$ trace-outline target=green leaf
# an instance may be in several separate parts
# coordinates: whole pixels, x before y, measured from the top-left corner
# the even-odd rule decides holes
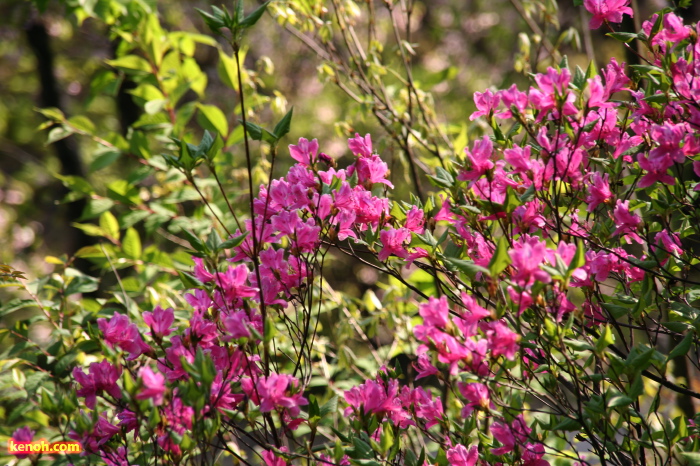
[[[198,8],[194,8],[200,15],[209,28],[216,34],[220,34],[220,29],[226,26],[222,10],[216,7],[212,7],[213,14],[206,12]]]
[[[131,259],[136,260],[140,259],[141,257],[142,250],[140,237],[137,231],[133,228],[128,228],[124,236],[122,244],[122,248],[126,256]]]
[[[554,431],[581,431],[581,424],[575,419],[567,418],[563,420],[552,429]]]
[[[248,232],[244,232],[244,233],[235,237],[229,239],[223,242],[218,246],[217,250],[230,249],[238,246],[244,241],[248,234]]]
[[[610,400],[608,400],[607,406],[611,408],[617,407],[620,406],[631,405],[634,401],[634,400],[624,395],[615,395],[617,396],[613,396]]]
[[[57,126],[50,130],[47,138],[46,145],[49,145],[53,143],[63,139],[73,134],[73,130],[70,129],[63,126]]]
[[[612,33],[607,33],[606,35],[614,39],[624,43],[628,43],[632,41],[633,40],[638,38],[638,34],[636,33],[622,32],[610,32]]]
[[[507,213],[512,213],[515,209],[521,205],[518,194],[511,187],[507,187],[507,191],[504,206]]]
[[[218,107],[212,105],[198,104],[197,106],[200,111],[199,115],[202,117],[199,120],[201,125],[206,129],[216,132],[224,137],[228,135],[228,123],[224,114]]]
[[[241,21],[240,20],[239,26],[243,28],[249,28],[256,24],[257,22],[262,16],[264,14],[269,3],[269,1],[267,1],[264,3]]]
[[[384,423],[383,426],[382,433],[380,439],[380,451],[384,456],[394,444],[394,437],[392,425],[389,423]]]
[[[449,258],[445,258],[446,263],[449,264],[450,268],[458,270],[464,273],[468,276],[473,279],[477,273],[482,273],[490,277],[490,270],[481,266],[477,265],[471,260],[464,260],[451,258],[447,257]]]
[[[668,355],[668,359],[669,361],[677,357],[686,355],[692,344],[694,337],[694,333],[689,332],[678,345],[676,345],[673,349]]]
[[[586,263],[585,252],[585,247],[582,241],[577,242],[577,248],[576,252],[569,265],[567,271],[567,275],[571,276],[571,273],[577,269],[584,266]]]
[[[121,156],[121,152],[109,150],[102,153],[95,158],[90,164],[89,170],[91,173],[102,169],[107,167],[111,165]]]
[[[604,328],[602,333],[598,339],[595,346],[595,350],[597,354],[602,354],[603,350],[614,343],[615,341],[611,326],[607,323]]]
[[[148,61],[141,57],[136,55],[128,55],[112,60],[107,60],[106,63],[111,66],[120,69],[134,73],[144,74],[148,74],[153,71]]]
[[[498,241],[497,247],[489,264],[488,268],[489,268],[491,277],[496,277],[512,262],[508,253],[509,246],[505,237],[501,236]]]
[[[100,228],[105,232],[107,237],[115,241],[118,241],[120,237],[120,230],[118,222],[115,216],[111,212],[107,211],[100,216],[99,223]]]
[[[428,175],[428,176],[437,186],[450,189],[454,185],[455,181],[454,177],[446,170],[441,167],[436,167],[436,176]]]
[[[79,221],[82,221],[94,218],[107,211],[111,209],[114,205],[114,201],[108,198],[98,198],[94,199],[90,199],[87,204],[83,211]]]
[[[291,108],[283,117],[277,124],[274,128],[272,132],[277,139],[281,138],[289,132],[290,130],[291,121],[293,113],[293,108]]]
[[[246,120],[245,125],[247,132],[251,139],[258,141],[262,140],[262,136],[263,128],[256,124]],[[242,119],[238,121],[242,123]]]
[[[327,416],[336,412],[338,403],[338,396],[336,395],[331,398],[327,403],[320,407],[319,415],[323,418]]]
[[[219,62],[217,68],[220,77],[223,83],[228,87],[235,90],[238,90],[238,79],[237,81],[238,74],[235,59],[229,56],[222,51],[219,51]]]

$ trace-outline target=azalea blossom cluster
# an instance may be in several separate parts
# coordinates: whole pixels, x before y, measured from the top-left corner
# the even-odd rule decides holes
[[[675,51],[679,58],[669,65],[668,88],[651,96],[633,87],[624,63],[612,59],[598,75],[556,66],[534,76],[530,89],[489,90],[474,95],[477,110],[470,119],[487,118],[495,133],[473,141],[442,182],[442,203],[431,210],[421,203],[391,205],[386,192],[392,188],[387,163],[374,151],[371,136],[357,134],[347,142],[354,162],[344,170],[312,140],[302,138],[288,149],[296,163],[285,176],[262,186],[252,202],[252,214],[231,237],[238,243],[226,251],[226,260],[210,256],[194,257],[192,275],[200,284],[184,296],[192,311],[186,323],[175,319],[175,311],[157,306],[142,315],[143,324],[119,313],[96,321],[108,358],[73,371],[78,396],[86,409],[69,436],[82,442],[86,454],[99,454],[107,464],[127,464],[128,449],[116,440],[128,434],[141,438],[147,424],[159,453],[177,462],[185,455],[183,439],[205,419],[236,429],[244,422],[252,437],[267,428],[261,460],[269,466],[289,465],[294,455],[285,439],[314,422],[304,410],[314,401],[306,393],[309,377],[302,376],[302,355],[286,373],[269,348],[270,324],[307,306],[317,284],[320,251],[333,247],[362,247],[380,271],[396,267],[409,276],[413,266],[432,271],[436,282],[450,284],[416,301],[417,320],[412,324],[413,362],[418,386],[386,368],[344,392],[345,415],[356,438],[352,455],[382,442],[386,431],[407,438],[430,439],[452,466],[508,464],[547,466],[546,453],[555,453],[527,413],[508,404],[524,386],[544,373],[556,382],[565,363],[553,359],[566,353],[560,331],[579,322],[580,336],[599,335],[613,320],[606,288],[620,284],[628,296],[656,286],[648,277],[674,278],[692,259],[668,216],[652,224],[653,202],[645,200],[656,190],[676,200],[700,191],[700,184],[681,175],[692,171],[700,177],[700,79],[698,34],[672,12],[644,23],[642,36],[650,46],[649,66],[663,69],[665,54]],[[617,22],[632,12],[625,1],[585,0],[584,5],[593,15],[590,27]],[[311,455],[316,464],[351,464],[342,451],[335,456]],[[545,333],[557,346],[537,347]],[[435,396],[429,384],[444,388],[443,396]],[[581,412],[574,412],[567,420],[578,423]],[[463,280],[458,272],[471,272],[471,281]],[[429,240],[437,230],[443,243]],[[595,356],[604,361],[601,348],[594,348]],[[507,137],[501,128],[510,125]]]

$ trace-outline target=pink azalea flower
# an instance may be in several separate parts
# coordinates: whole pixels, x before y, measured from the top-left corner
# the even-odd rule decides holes
[[[442,295],[439,299],[430,296],[427,303],[424,303],[419,306],[419,313],[423,319],[424,325],[431,327],[438,327],[443,328],[447,325],[449,316],[449,308],[446,296]]]
[[[444,416],[443,406],[440,397],[434,397],[423,389],[422,387],[418,387],[412,390],[408,387],[404,387],[403,391],[410,392],[409,397],[403,397],[407,400],[403,403],[404,407],[408,407],[412,401],[414,407],[416,418],[425,421],[425,428],[429,428],[440,423]]]
[[[357,132],[354,138],[348,139],[348,146],[352,153],[357,156],[362,157],[370,157],[372,154],[372,143],[370,134],[366,134],[363,138]]]
[[[531,443],[527,443],[522,455],[523,462],[523,466],[550,466],[550,463],[542,459],[544,455],[545,451],[543,445],[539,443],[535,444]]]
[[[609,184],[609,176],[607,173],[601,177],[600,172],[594,172],[590,180],[589,194],[585,201],[589,204],[587,208],[588,212],[593,212],[598,205],[609,202],[613,197]]]
[[[300,138],[298,144],[299,145],[289,145],[290,154],[292,158],[296,160],[303,165],[307,166],[312,164],[316,159],[319,146],[317,140],[313,139],[310,143],[306,138]]]
[[[376,183],[381,183],[386,185],[390,188],[394,187],[392,183],[385,178],[388,172],[388,165],[377,155],[370,155],[372,156],[363,157],[357,160],[354,167],[357,173],[359,183],[369,189]]]
[[[171,335],[173,329],[172,325],[174,321],[174,312],[172,308],[164,310],[159,306],[156,306],[152,312],[147,311],[142,314],[144,321],[151,329],[153,335],[160,337]]]
[[[103,391],[118,399],[122,396],[121,390],[117,384],[122,372],[120,367],[111,365],[106,359],[99,363],[91,363],[89,367],[89,374],[85,374],[82,368],[75,367],[72,372],[73,378],[83,387],[76,391],[77,396],[81,397],[85,397],[85,403],[88,408],[95,409],[96,395],[101,395]]]
[[[264,450],[261,454],[266,466],[287,466],[288,464],[284,458],[277,456],[274,451],[270,450]],[[283,447],[279,450],[284,452],[288,451],[286,447]]]
[[[678,256],[684,253],[677,233],[670,233],[666,230],[662,230],[654,236],[654,244],[661,246],[661,249],[665,254]],[[662,261],[662,265],[665,265],[668,260],[668,257]],[[653,245],[651,247],[652,251],[656,251],[657,247]]]
[[[622,90],[627,90],[627,86],[631,80],[625,73],[625,63],[618,64],[617,60],[613,57],[603,72],[605,79],[605,85],[608,95],[611,95]]]
[[[629,207],[629,200],[625,201],[624,202],[618,199],[613,214],[614,220],[617,227],[612,236],[624,234],[627,234],[641,244],[643,240],[635,233],[642,220],[639,216],[630,212]]]
[[[392,228],[388,230],[382,230],[380,233],[380,239],[383,246],[378,256],[379,261],[386,261],[392,254],[403,258],[407,257],[408,253],[405,244],[410,241],[411,233],[408,229],[403,228],[395,229]]]
[[[143,340],[138,330],[137,326],[129,321],[128,317],[122,314],[115,313],[112,318],[108,321],[104,318],[97,319],[98,327],[103,334],[105,343],[110,347],[116,346],[129,353],[127,360],[133,360],[142,354],[152,350]]]
[[[272,373],[267,377],[259,377],[254,381],[247,377],[241,380],[241,387],[245,394],[256,404],[260,405],[260,411],[264,413],[268,412],[281,408],[286,409],[291,416],[296,417],[300,414],[300,406],[309,404],[305,397],[300,393],[294,393],[298,388],[299,383],[297,379],[287,374],[276,374]]]
[[[474,142],[473,149],[465,148],[465,153],[470,164],[470,169],[461,172],[458,176],[458,180],[465,181],[472,181],[476,180],[489,170],[494,167],[494,163],[490,160],[493,152],[493,144],[491,140],[488,136],[484,136],[482,139]]]
[[[248,278],[249,271],[245,264],[241,264],[235,267],[229,267],[226,272],[217,272],[215,282],[220,289],[225,299],[229,302],[231,302],[239,298],[252,297],[257,294],[257,289],[246,285]]]
[[[468,402],[463,408],[461,413],[462,417],[466,418],[472,413],[475,408],[488,409],[491,404],[489,392],[487,386],[481,383],[458,383],[458,388],[460,392]]]
[[[544,241],[539,241],[538,237],[528,237],[521,242],[514,245],[514,249],[509,251],[513,266],[517,272],[512,277],[513,281],[521,287],[530,286],[537,280],[548,284],[551,280],[550,275],[539,268],[545,257],[547,248]]]
[[[593,15],[590,21],[589,26],[590,29],[597,29],[605,22],[619,23],[622,22],[622,15],[627,14],[633,17],[633,11],[628,5],[630,0],[584,0],[584,7]]]
[[[497,92],[495,96],[489,89],[482,93],[475,91],[473,98],[478,111],[471,114],[469,118],[472,121],[482,116],[487,116],[493,113],[498,106],[500,101],[500,96]]]
[[[98,454],[101,449],[100,447],[106,443],[115,435],[121,431],[121,428],[112,424],[101,414],[98,418],[91,431],[87,431],[80,433],[73,431],[69,432],[69,437],[80,442],[86,452],[91,453]]]
[[[519,348],[520,335],[512,331],[507,325],[500,321],[493,321],[483,325],[492,355],[496,357],[503,354],[508,360],[513,360]]]
[[[518,415],[509,426],[507,423],[496,422],[491,425],[491,432],[495,439],[499,441],[503,446],[498,448],[492,449],[492,453],[496,455],[502,455],[510,452],[514,450],[517,444],[523,444],[527,439],[531,431],[531,429],[526,425],[522,415]]]
[[[126,430],[127,433],[133,431],[134,431],[134,438],[138,437],[138,430],[140,425],[138,418],[135,413],[129,410],[125,409],[116,415],[120,421],[118,425]]]
[[[509,89],[498,91],[497,95],[499,95],[504,105],[507,109],[506,111],[500,112],[495,116],[506,119],[513,117],[512,109],[514,108],[521,114],[525,112],[528,104],[528,97],[526,93],[519,90],[514,83]]]
[[[463,445],[459,444],[448,450],[446,453],[447,458],[451,466],[476,466],[478,459],[478,450],[476,446],[472,446],[468,451]]]
[[[412,232],[422,234],[424,230],[424,225],[425,221],[424,216],[424,211],[416,206],[412,206],[410,210],[406,214],[406,218],[404,227]]]
[[[438,372],[437,368],[433,365],[428,355],[424,353],[419,355],[417,359],[413,364],[414,368],[417,372],[416,380],[433,375],[437,374]]]
[[[192,257],[192,259],[195,263],[194,272],[195,278],[196,278],[203,283],[206,283],[214,279],[214,275],[207,271],[203,263],[203,259],[198,257]]]
[[[163,403],[163,401],[165,390],[165,379],[162,374],[153,372],[149,366],[143,366],[139,372],[139,376],[142,382],[143,387],[136,396],[136,398],[141,400],[146,399],[153,399],[154,405],[159,406]]]
[[[29,428],[30,427],[25,426],[14,431],[11,437],[15,442],[32,442],[35,432]],[[23,454],[13,453],[16,458],[21,460],[30,456],[29,454]]]

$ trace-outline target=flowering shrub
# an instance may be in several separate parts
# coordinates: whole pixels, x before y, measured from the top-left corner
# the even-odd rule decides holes
[[[206,241],[186,228],[180,229],[194,257],[186,272],[178,271],[185,288],[179,305],[136,304],[124,288],[109,301],[95,301],[105,317],[64,318],[37,297],[46,319],[90,357],[87,365],[63,346],[60,359],[44,348],[24,360],[38,371],[18,382],[36,399],[37,412],[64,437],[80,441],[85,456],[70,461],[99,461],[108,464],[214,463],[222,452],[245,464],[441,465],[660,464],[697,460],[699,453],[693,400],[700,397],[691,382],[691,365],[697,368],[698,294],[697,214],[700,168],[700,70],[698,32],[669,10],[647,20],[639,34],[611,33],[623,43],[636,41],[645,48],[638,65],[626,66],[613,59],[600,71],[568,68],[566,62],[533,76],[532,87],[476,93],[473,119],[484,118],[493,130],[429,177],[437,191],[426,199],[391,200],[388,164],[375,152],[371,135],[356,135],[347,142],[354,161],[344,169],[313,140],[302,138],[288,150],[295,163],[284,176],[249,188],[249,218],[240,218],[227,200],[231,218],[202,196],[226,237],[213,230]],[[348,350],[332,342],[325,328],[344,316],[360,329],[356,319],[326,282],[324,271],[334,254],[348,255],[390,278],[395,299],[409,309],[403,322],[397,312],[394,339],[404,338],[400,352],[369,350],[377,365],[351,366],[361,379],[339,368]],[[206,166],[217,180],[215,159],[224,153],[223,136],[206,133],[198,145],[176,138],[169,153],[150,165],[179,174],[198,191],[197,167]],[[245,17],[218,9],[202,15],[215,33],[228,27],[237,65],[241,34],[264,13],[265,6]],[[247,120],[241,108],[249,180],[253,179],[248,138],[269,143],[273,165],[279,141],[289,130],[290,112],[271,132]],[[618,22],[632,11],[625,1],[585,1],[593,28]],[[14,333],[25,339],[8,353],[17,359],[30,341],[21,323]],[[90,279],[77,276],[73,293],[91,291]],[[662,398],[677,398],[679,410],[660,410]],[[119,251],[126,255],[136,242],[128,231]],[[24,426],[13,437],[22,441],[37,434]],[[409,366],[390,362],[401,353],[411,356]],[[100,225],[109,232],[109,216]],[[360,328],[364,344],[373,345]]]

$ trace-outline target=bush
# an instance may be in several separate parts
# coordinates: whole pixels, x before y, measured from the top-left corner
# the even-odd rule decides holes
[[[72,267],[72,259],[52,259],[63,269],[30,285],[10,276],[30,296],[4,304],[2,314],[35,305],[42,313],[2,331],[16,340],[3,356],[3,365],[11,370],[15,404],[7,418],[16,439],[78,440],[85,451],[71,463],[98,461],[109,464],[214,463],[227,455],[236,464],[474,465],[479,464],[696,464],[700,450],[693,400],[700,398],[692,379],[698,364],[698,199],[700,168],[700,70],[698,32],[668,8],[648,19],[639,33],[615,32],[612,25],[633,12],[624,1],[585,0],[593,29],[603,25],[640,60],[629,67],[613,58],[601,71],[568,66],[567,60],[532,76],[532,87],[475,93],[472,120],[483,119],[492,129],[455,158],[440,157],[429,177],[434,191],[411,194],[408,200],[390,199],[394,183],[369,134],[347,140],[353,163],[339,169],[338,154],[322,153],[319,141],[302,138],[288,148],[294,163],[284,177],[273,179],[274,164],[291,162],[278,148],[293,122],[291,110],[271,130],[250,121],[249,101],[259,103],[241,59],[245,35],[266,11],[267,3],[246,15],[240,3],[231,11],[215,7],[201,14],[215,37],[224,37],[234,52],[229,56],[212,37],[162,30],[154,12],[132,6],[112,24],[122,35],[121,55],[110,63],[138,85],[133,93],[146,111],[127,137],[102,136],[81,117],[67,119],[55,109],[42,110],[54,125],[49,141],[78,132],[102,146],[105,165],[125,156],[136,157],[143,166],[101,188],[77,177],[65,177],[70,199],[89,198],[85,218],[99,221],[76,225],[101,241],[77,253],[117,277],[114,288]],[[222,78],[237,92],[240,120],[235,130],[219,107],[195,102],[178,104],[189,88],[202,95],[202,74],[193,58],[194,42],[219,47]],[[372,289],[360,299],[333,290],[326,276],[344,255],[385,277],[380,300]],[[204,133],[197,141],[187,128],[196,108]],[[229,186],[230,166],[245,174],[246,188]],[[50,326],[50,342],[36,343],[36,321]],[[163,237],[180,246],[164,246]]]

